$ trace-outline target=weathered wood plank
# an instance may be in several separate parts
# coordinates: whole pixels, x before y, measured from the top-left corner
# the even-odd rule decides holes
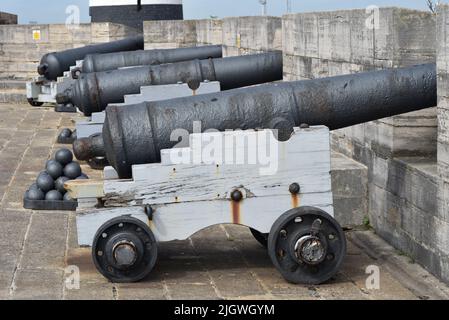
[[[300,184],[302,193],[327,192],[331,190],[329,132],[327,128],[321,127],[315,127],[310,129],[297,131],[288,142],[275,142],[276,154],[271,158],[272,172],[264,175],[268,163],[254,164],[205,164],[201,161],[197,164],[186,164],[172,165],[168,158],[175,159],[167,154],[171,152],[176,154],[180,151],[175,149],[163,151],[165,164],[153,164],[133,166],[133,181],[124,181],[116,180],[106,181],[104,185],[105,195],[104,199],[107,206],[141,205],[148,204],[162,204],[182,202],[220,200],[229,199],[230,194],[237,188],[245,188],[250,197],[268,197],[289,194],[289,186],[293,183]],[[248,138],[251,143],[241,146],[235,146],[233,155],[237,154],[238,149],[245,150],[247,154],[253,153],[257,154],[260,145],[254,137],[262,132],[213,133],[193,135],[201,138],[203,142],[211,138],[219,139],[224,136],[241,135]],[[199,154],[208,149],[208,145],[200,144]],[[197,151],[182,149],[191,154]],[[191,139],[191,144],[195,145],[195,139]],[[223,152],[229,152],[227,147]]]
[[[103,181],[89,180],[72,180],[65,183],[64,186],[69,194],[73,199],[90,198],[102,198],[104,195],[104,185]]]

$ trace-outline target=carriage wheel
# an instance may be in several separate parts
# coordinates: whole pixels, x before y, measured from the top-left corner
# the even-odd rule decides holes
[[[315,285],[323,283],[331,279],[340,269],[346,253],[346,241],[344,233],[337,221],[325,212],[319,209],[310,207],[303,207],[293,209],[287,212],[278,219],[272,227],[268,242],[268,249],[271,260],[275,266],[287,281],[296,284],[302,284]]]
[[[100,273],[112,282],[119,283],[124,283],[137,282],[143,279],[151,272],[155,265],[157,258],[157,244],[154,235],[148,226],[140,220],[127,216],[123,216],[111,220],[104,224],[97,232],[94,239],[92,254],[95,265]]]
[[[31,98],[29,98],[27,99],[30,105],[34,107],[39,107],[43,105],[44,104],[43,102],[39,102]]]

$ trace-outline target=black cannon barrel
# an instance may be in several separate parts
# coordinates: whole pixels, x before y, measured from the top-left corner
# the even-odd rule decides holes
[[[57,103],[74,103],[86,116],[105,110],[108,104],[124,102],[124,95],[139,94],[142,86],[155,85],[175,84],[179,82],[188,83],[193,89],[204,81],[220,81],[222,90],[226,90],[280,80],[283,76],[282,52],[274,52],[252,55],[215,59],[197,60],[152,66],[144,66],[121,69],[110,71],[84,74],[66,91],[57,95]]]
[[[121,40],[101,44],[91,45],[79,48],[71,49],[59,52],[49,53],[43,56],[38,67],[38,73],[49,80],[54,80],[63,75],[64,72],[69,70],[71,66],[75,65],[77,60],[83,60],[87,54],[106,53],[125,51],[143,50],[144,42],[143,36],[134,36],[136,37],[131,37]]]
[[[160,162],[160,150],[171,148],[177,144],[171,140],[171,133],[177,129],[184,129],[192,133],[194,121],[201,121],[203,130],[216,129],[223,131],[227,129],[244,129],[267,128],[283,130],[291,133],[294,127],[305,123],[311,125],[325,125],[333,130],[374,120],[435,106],[437,102],[436,69],[435,63],[407,68],[387,70],[311,80],[269,84],[212,94],[155,102],[147,102],[124,108],[113,106],[108,108],[102,135],[94,138],[82,139],[74,143],[74,150],[78,159],[87,159],[96,156],[105,155],[110,163],[117,171],[121,178],[131,178],[131,165]]]
[[[212,58],[222,58],[222,45],[213,45],[211,46],[206,46],[185,48],[169,49],[141,50],[130,52],[124,52],[101,54],[86,55],[80,73],[89,73],[107,71],[127,67],[149,65],[157,65],[198,59],[200,60]]]

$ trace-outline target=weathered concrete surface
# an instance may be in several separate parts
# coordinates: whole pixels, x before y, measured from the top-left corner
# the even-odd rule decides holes
[[[333,152],[331,165],[332,187],[334,199],[335,216],[342,226],[348,228],[363,225],[368,217],[368,169],[363,165],[339,153]]]
[[[18,80],[0,80],[0,103],[27,103],[26,90],[26,82]]]
[[[275,50],[282,50],[282,19],[278,17],[262,16],[253,16],[251,17],[232,17],[223,19],[223,34],[224,56],[235,56],[247,54],[251,54]]]
[[[285,282],[273,267],[266,252],[252,237],[246,228],[226,226],[212,228],[194,236],[188,241],[165,243],[160,246],[160,259],[154,272],[143,283],[120,285],[109,283],[96,271],[91,260],[89,249],[77,248],[74,213],[60,212],[41,212],[22,209],[22,195],[42,169],[44,163],[59,146],[53,143],[61,127],[73,127],[72,119],[77,115],[57,114],[50,109],[34,108],[27,105],[16,106],[0,104],[0,248],[0,299],[215,299],[365,299],[428,299],[449,298],[448,289],[420,267],[399,254],[370,231],[353,231],[348,233],[349,243],[348,255],[343,268],[336,278],[329,283],[321,286],[294,286]],[[81,286],[79,290],[69,290],[65,285],[65,266],[77,265],[81,272]],[[380,290],[367,290],[366,285],[366,268],[372,264],[380,267]],[[352,175],[362,174],[365,168],[352,163]],[[340,158],[333,168],[342,168],[342,164],[352,162],[337,155],[334,159]],[[84,166],[83,170],[94,178],[100,178],[100,171],[92,171]]]
[[[143,28],[145,43],[145,50],[154,49],[166,49],[170,48],[193,47],[197,45],[197,32],[196,28],[197,24],[196,20],[166,20],[162,21],[144,21]]]
[[[93,44],[113,41],[122,39],[128,36],[135,35],[136,30],[125,26],[108,23],[95,23],[91,24],[83,24],[79,25],[78,29],[69,29],[63,24],[41,25],[0,25],[0,78],[7,78],[28,79],[37,76],[37,66],[42,56],[47,53],[57,51]],[[39,38],[34,38],[35,32],[40,32]]]
[[[449,28],[448,24],[449,18],[449,5],[442,5],[438,7],[437,18],[437,44],[438,42],[437,57],[438,87],[438,121],[439,125],[438,140],[438,174],[439,178],[438,185],[437,210],[437,214],[439,226],[439,244],[439,254],[445,258],[441,270],[444,278],[449,282],[449,125],[449,55]]]
[[[258,53],[267,51],[278,50],[282,50],[282,19],[279,17],[257,16],[252,16],[248,17],[231,17],[220,20],[216,19],[190,20],[178,21],[174,20],[164,21],[149,21],[144,23],[145,49],[166,48],[174,48],[201,45],[223,44],[224,56],[233,56]]]
[[[436,50],[435,27],[435,16],[428,12],[397,8],[382,8],[377,12],[368,12],[364,9],[294,14],[283,16],[284,80],[310,79],[361,72],[390,67],[402,67],[431,62],[435,62]],[[359,142],[379,150],[383,156],[435,155],[437,130],[436,110],[425,110],[341,130],[336,133],[346,140]],[[378,23],[370,23],[378,18]]]
[[[196,24],[197,44],[200,45],[219,45],[223,44],[223,20],[217,19],[203,19],[201,20],[197,20]]]

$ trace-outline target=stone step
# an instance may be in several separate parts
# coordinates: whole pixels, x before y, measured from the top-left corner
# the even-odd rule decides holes
[[[4,103],[19,104],[27,103],[27,99],[25,91],[23,93],[13,92],[1,92],[0,90],[0,103]]]
[[[0,80],[0,88],[1,92],[4,92],[4,90],[26,90],[26,81],[20,80],[12,80],[7,79],[3,80]]]
[[[332,185],[334,200],[335,217],[340,224],[344,227],[349,227],[361,226],[368,215],[368,170],[366,166],[347,157],[337,152],[333,152],[331,161],[332,167],[331,173],[332,179]]]

